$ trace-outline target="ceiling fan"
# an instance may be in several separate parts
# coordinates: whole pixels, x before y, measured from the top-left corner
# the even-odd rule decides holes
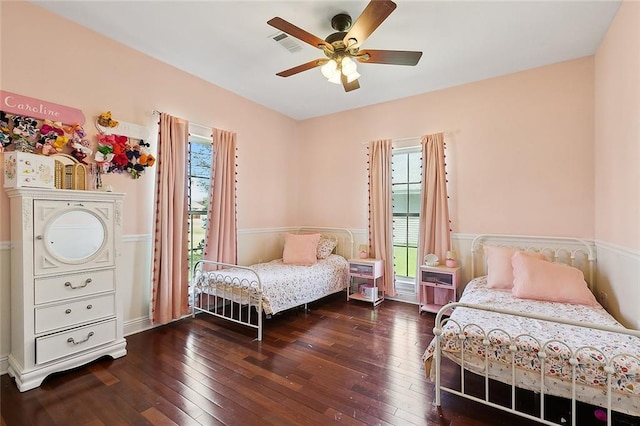
[[[288,77],[307,70],[320,66],[322,73],[330,82],[343,85],[345,91],[348,92],[359,88],[357,66],[356,62],[415,66],[421,57],[423,52],[413,51],[379,50],[360,50],[361,45],[394,10],[397,6],[393,1],[383,0],[371,0],[352,26],[352,18],[347,14],[342,13],[334,16],[331,21],[331,25],[337,32],[331,34],[323,40],[292,24],[279,17],[273,18],[266,23],[302,41],[322,50],[327,58],[317,59],[275,74],[282,77]]]

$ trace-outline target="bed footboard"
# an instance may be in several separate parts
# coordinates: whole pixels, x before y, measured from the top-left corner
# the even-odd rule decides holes
[[[263,314],[262,284],[259,276],[252,268],[207,260],[200,260],[194,265],[191,284],[192,308],[193,317],[198,313],[204,313],[255,329],[257,333],[257,340],[261,342],[263,335]]]
[[[607,410],[607,424],[612,425],[612,410],[638,416],[640,412],[640,393],[637,388],[640,381],[640,353],[634,353],[635,349],[626,348],[606,353],[592,346],[571,347],[559,339],[541,341],[528,333],[513,336],[501,329],[484,330],[479,324],[458,324],[455,320],[444,316],[452,307],[486,311],[569,326],[578,332],[579,328],[595,329],[607,333],[613,333],[622,340],[630,342],[630,348],[637,348],[640,331],[549,317],[479,305],[458,302],[446,304],[437,314],[434,327],[435,343],[434,358],[436,405],[441,405],[441,390],[548,425],[560,425],[545,418],[545,393],[569,398],[571,406],[571,425],[576,425],[576,400],[584,400],[585,388],[589,387],[595,396],[588,403],[601,406]],[[445,331],[442,327],[450,321],[456,327],[451,331],[451,324],[447,325],[449,338],[458,339],[459,352],[447,349],[447,358],[455,357],[455,361],[460,367],[460,378],[459,389],[442,386],[441,368]],[[516,410],[516,388],[528,389],[540,394],[539,406],[535,408],[539,416]],[[490,401],[489,379],[496,379],[510,387],[511,395],[510,407]],[[534,378],[527,385],[522,382],[523,368],[515,363],[521,350],[536,352],[536,369],[523,373]],[[484,398],[465,393],[465,371],[471,371],[482,377],[484,386]],[[598,387],[580,382],[582,373],[585,368],[597,369],[601,374]],[[500,375],[496,375],[496,341],[506,354]],[[549,377],[559,365],[566,370],[566,378]],[[626,381],[633,391],[623,396],[619,389],[613,389],[611,385],[619,387]],[[475,340],[476,350],[470,353],[468,347],[471,334]],[[564,385],[566,395],[554,393],[560,382]]]

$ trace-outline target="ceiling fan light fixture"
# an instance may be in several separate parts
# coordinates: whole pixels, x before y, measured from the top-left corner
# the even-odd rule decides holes
[[[349,57],[344,57],[341,62],[341,73],[347,78],[347,82],[350,83],[357,79],[361,76],[357,71],[357,66],[356,62]]]
[[[354,72],[356,72],[357,66],[355,62],[349,57],[344,57],[341,62],[341,65],[342,73],[346,76]]]
[[[329,78],[328,79],[329,82],[336,84],[342,84],[341,79],[341,74],[339,70],[335,70],[337,71]]]
[[[353,72],[347,75],[346,74],[347,80],[347,82],[350,83],[362,76],[356,71],[353,71]]]
[[[325,64],[321,67],[321,71],[324,77],[328,79],[330,79],[335,73],[336,75],[337,67],[337,62],[333,59],[331,59]]]
[[[393,0],[369,0],[368,4],[354,23],[348,14],[342,13],[335,15],[331,21],[331,26],[336,32],[328,35],[324,40],[290,23],[279,17],[272,18],[267,24],[295,38],[323,51],[326,58],[311,61],[276,74],[281,77],[288,77],[319,66],[323,75],[329,82],[343,85],[345,93],[360,88],[358,80],[360,75],[357,71],[357,62],[368,62],[372,64],[382,64],[416,66],[423,52],[413,51],[385,50],[371,50],[361,51],[361,46],[371,35],[389,16],[397,7]]]

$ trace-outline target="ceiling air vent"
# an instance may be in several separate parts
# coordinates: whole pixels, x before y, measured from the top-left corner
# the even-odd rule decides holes
[[[281,46],[290,52],[293,53],[300,51],[302,48],[301,44],[299,43],[293,38],[289,36],[283,32],[279,32],[269,36]]]

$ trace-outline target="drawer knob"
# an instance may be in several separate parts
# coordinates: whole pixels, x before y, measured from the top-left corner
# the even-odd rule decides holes
[[[86,342],[94,335],[94,332],[92,331],[90,332],[89,332],[86,338],[80,341],[78,341],[76,342],[73,337],[71,337],[67,339],[67,343],[72,343],[70,344],[77,345]]]
[[[70,309],[66,309],[65,312],[67,314],[69,314],[73,311]]]
[[[43,236],[41,235],[39,235],[35,238],[38,240],[43,240]]]
[[[88,305],[87,305],[86,309],[90,310],[90,308],[91,310],[93,306],[90,304]]]
[[[69,281],[65,282],[64,286],[73,289],[78,289],[86,287],[88,284],[92,282],[92,280],[91,278],[87,278],[83,284],[78,286],[75,286],[70,282]]]

